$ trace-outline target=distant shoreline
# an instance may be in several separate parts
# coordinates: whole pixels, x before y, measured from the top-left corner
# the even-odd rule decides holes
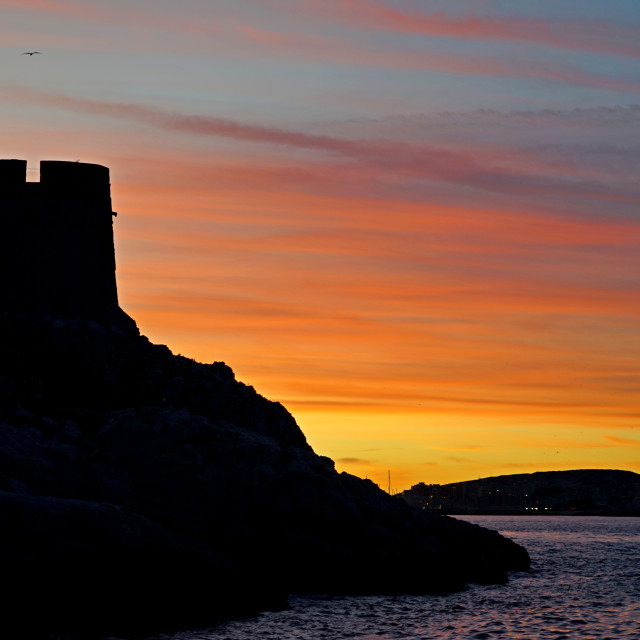
[[[467,516],[515,516],[538,517],[544,516],[581,517],[585,516],[592,517],[613,517],[636,518],[640,518],[640,513],[598,513],[583,511],[490,511],[475,511],[450,513],[446,512],[438,511],[436,512],[450,517]]]
[[[543,515],[640,517],[640,474],[623,470],[579,469],[575,470],[506,475],[444,485],[419,483],[399,496],[413,507],[428,509],[435,513],[450,515],[513,515],[536,516]]]

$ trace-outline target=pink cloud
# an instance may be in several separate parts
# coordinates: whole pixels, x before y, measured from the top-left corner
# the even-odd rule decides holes
[[[433,51],[406,50],[402,51],[341,38],[302,33],[280,32],[234,23],[233,34],[249,44],[263,49],[268,52],[288,56],[293,52],[302,59],[328,62],[338,64],[374,67],[379,68],[442,72],[469,75],[482,75],[509,78],[532,78],[625,92],[640,92],[640,83],[633,79],[620,79],[590,72],[568,64],[536,62],[503,58],[443,54]],[[242,55],[241,50],[235,48],[235,54]]]
[[[15,8],[25,10],[32,10],[45,11],[74,14],[83,10],[77,5],[65,2],[58,2],[54,0],[0,0],[0,7],[11,8]]]
[[[449,38],[517,42],[526,42],[565,49],[640,57],[640,28],[578,18],[551,21],[543,19],[532,18],[485,16],[470,13],[454,16],[439,12],[404,12],[377,0],[343,0],[338,3],[328,3],[323,0],[314,0],[306,5],[316,15],[324,15],[333,20],[341,20],[357,27]]]
[[[381,177],[402,176],[406,179],[432,180],[456,183],[482,190],[525,195],[541,194],[598,198],[608,201],[638,202],[639,198],[634,190],[627,193],[618,189],[614,190],[599,181],[586,179],[566,181],[560,173],[546,175],[537,171],[535,167],[517,166],[522,160],[522,154],[513,151],[479,147],[469,152],[461,149],[453,150],[422,143],[414,144],[391,140],[374,140],[350,139],[326,135],[298,132],[272,127],[243,123],[233,119],[202,115],[188,115],[141,105],[100,101],[35,91],[17,87],[7,87],[1,93],[8,99],[19,102],[37,103],[66,110],[113,117],[165,130],[232,139],[251,143],[268,144],[321,154],[325,158],[340,158],[378,173]]]
[[[351,140],[324,135],[316,135],[257,125],[245,124],[228,118],[194,115],[186,115],[141,105],[105,102],[19,88],[7,88],[3,93],[8,97],[20,101],[34,101],[67,110],[96,114],[134,121],[166,130],[193,133],[258,143],[263,143],[327,153],[359,160],[365,160],[381,166],[391,165],[408,169],[420,161],[420,173],[426,172],[440,178],[452,178],[471,171],[482,171],[474,159],[463,153],[433,148],[423,145],[417,148],[405,143]]]
[[[625,92],[639,92],[640,84],[634,78],[622,79],[591,72],[568,64],[536,62],[503,58],[443,54],[433,51],[399,50],[354,39],[325,34],[319,35],[303,21],[295,30],[280,32],[246,22],[247,18],[228,10],[220,15],[204,10],[198,14],[174,12],[149,12],[136,9],[48,0],[0,0],[0,6],[34,11],[101,24],[117,25],[128,31],[159,30],[164,34],[195,37],[181,38],[181,50],[215,51],[241,58],[264,54],[290,57],[295,52],[296,58],[336,64],[501,77],[538,79]],[[640,29],[617,27],[597,22],[581,21],[554,24],[543,20],[470,16],[453,18],[442,14],[407,14],[374,2],[343,1],[307,6],[301,3],[280,10],[288,13],[320,13],[330,19],[345,20],[354,25],[370,28],[393,29],[406,32],[462,38],[483,38],[510,41],[524,41],[573,48],[620,51],[640,57]],[[140,46],[136,38],[125,45],[132,50],[145,46],[154,48],[175,47],[174,38],[151,40],[147,37]],[[41,36],[49,46],[73,46],[69,37],[45,33]],[[122,47],[123,35],[101,35],[101,46]],[[13,43],[16,37],[9,32],[5,37]],[[198,38],[215,34],[216,39]]]
[[[530,17],[480,15],[472,13],[450,15],[443,12],[405,12],[378,0],[307,0],[271,7],[273,13],[301,14],[306,18],[316,19],[321,16],[334,23],[346,23],[354,27],[449,38],[514,42],[525,42],[566,49],[640,57],[640,28],[581,18],[548,20]],[[138,21],[142,19],[142,12],[132,7],[124,10],[113,7],[106,8],[95,3],[84,3],[55,0],[0,0],[0,7],[48,13],[96,21],[111,17],[128,15]],[[271,32],[251,25],[242,25],[228,9],[221,19],[226,20],[248,39],[272,45],[297,45],[310,39]],[[159,15],[146,12],[147,24],[158,24],[158,19],[167,28],[173,22],[175,29],[198,33],[206,32],[219,16],[201,11],[197,18],[187,13],[182,19],[177,13],[172,21],[163,21]]]
[[[94,21],[98,21],[114,14],[112,10],[108,10],[93,3],[64,2],[57,0],[0,0],[0,7],[15,9],[28,12],[36,11],[40,14],[46,13],[63,17]]]
[[[4,7],[23,12],[37,12],[39,16],[46,16],[49,21],[58,18],[67,22],[73,20],[102,27],[106,26],[123,28],[125,34],[131,31],[137,32],[158,30],[162,35],[171,34],[185,34],[189,36],[212,35],[225,36],[229,30],[229,24],[222,25],[224,18],[220,18],[217,14],[193,16],[193,11],[180,10],[170,11],[171,7],[166,7],[164,11],[150,11],[143,8],[136,8],[133,4],[118,6],[112,3],[88,2],[66,2],[58,0],[0,0],[0,8]],[[69,48],[75,43],[84,47],[99,44],[103,47],[132,50],[146,50],[150,45],[150,38],[123,40],[122,35],[112,33],[89,36],[52,31],[38,34],[51,47],[62,46]],[[3,35],[13,41],[14,32],[12,30]],[[174,47],[170,37],[163,46]],[[163,43],[156,41],[154,49],[162,47]]]

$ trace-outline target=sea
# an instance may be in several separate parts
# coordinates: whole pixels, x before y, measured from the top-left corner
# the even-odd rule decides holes
[[[210,628],[154,636],[153,640],[476,640],[494,639],[515,640],[640,640],[640,518],[560,516],[458,516],[499,532],[526,547],[532,559],[531,573],[512,573],[506,585],[471,585],[464,591],[452,594],[350,597],[338,597],[320,594],[290,596],[291,609],[279,612],[266,612],[253,617],[219,624]]]

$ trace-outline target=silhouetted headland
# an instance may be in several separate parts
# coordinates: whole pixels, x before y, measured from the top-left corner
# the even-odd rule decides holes
[[[505,582],[508,570],[528,570],[530,558],[523,548],[493,532],[464,522],[416,510],[386,494],[369,481],[335,471],[332,460],[314,453],[291,415],[280,404],[267,400],[238,380],[224,363],[200,364],[149,342],[117,304],[109,170],[98,165],[42,161],[40,183],[25,183],[26,162],[19,160],[0,161],[2,286],[0,300],[0,567],[9,592],[3,599],[3,625],[16,624],[31,637],[50,632],[77,633],[164,629],[179,625],[195,625],[284,605],[289,592],[367,593],[434,592],[460,589],[467,581]]]
[[[622,470],[582,469],[584,470],[554,471],[507,475],[441,485],[420,483],[400,494],[409,505],[451,514],[567,515],[640,516],[640,474]]]

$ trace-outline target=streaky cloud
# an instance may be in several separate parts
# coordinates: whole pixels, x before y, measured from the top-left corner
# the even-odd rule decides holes
[[[163,130],[238,140],[246,142],[275,145],[345,158],[362,164],[384,175],[394,174],[412,179],[450,182],[481,190],[534,196],[538,194],[573,195],[608,200],[625,199],[632,202],[640,202],[640,191],[633,184],[626,192],[614,189],[605,182],[583,177],[541,173],[535,167],[513,168],[513,152],[493,149],[476,149],[472,152],[421,143],[417,144],[401,141],[348,139],[327,135],[298,132],[272,127],[243,123],[233,119],[206,115],[190,115],[139,104],[108,102],[37,91],[20,87],[4,87],[0,92],[5,98],[20,102],[32,102],[72,111],[102,115],[136,122]]]
[[[529,17],[485,15],[474,12],[452,15],[443,12],[417,11],[413,12],[403,11],[381,0],[342,0],[339,4],[318,0],[312,0],[309,4],[315,13],[337,21],[342,21],[359,28],[375,28],[380,30],[456,39],[529,43],[563,49],[628,56],[636,58],[640,57],[640,28],[632,25],[622,25],[600,20],[591,20],[579,17],[551,21],[547,19]],[[301,3],[302,12],[305,5]]]
[[[343,458],[339,458],[335,461],[340,464],[348,464],[355,465],[368,466],[374,464],[369,460],[360,458],[348,457]]]

